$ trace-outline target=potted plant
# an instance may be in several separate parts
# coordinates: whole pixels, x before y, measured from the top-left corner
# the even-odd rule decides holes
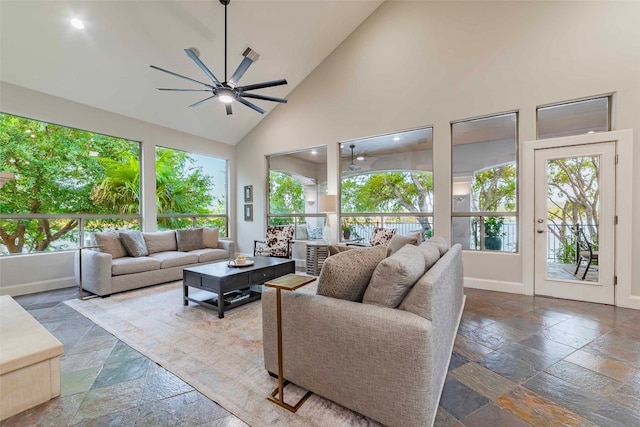
[[[341,227],[344,240],[349,240],[351,236],[352,226],[348,223],[346,221],[344,221]]]
[[[485,249],[490,250],[501,250],[502,246],[502,238],[507,234],[502,231],[504,223],[504,217],[498,216],[494,216],[490,217],[486,217],[484,221],[485,243]]]

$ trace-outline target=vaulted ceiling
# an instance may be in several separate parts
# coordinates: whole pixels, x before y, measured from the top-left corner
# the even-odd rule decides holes
[[[0,80],[16,85],[228,144],[235,144],[265,117],[244,106],[236,104],[232,116],[226,116],[224,106],[216,101],[192,108],[186,107],[208,95],[202,92],[160,92],[157,87],[182,88],[200,88],[197,84],[151,69],[150,64],[208,83],[207,77],[185,53],[184,48],[196,47],[200,53],[200,58],[219,79],[224,79],[224,8],[218,0],[98,1],[0,0]],[[259,60],[252,65],[242,79],[241,85],[286,78],[289,84],[254,92],[284,98],[381,4],[382,0],[307,0],[303,1],[233,0],[228,7],[228,76],[232,74],[242,59],[241,54],[248,45],[260,55]],[[268,112],[275,108],[296,108],[292,105],[252,100]],[[73,17],[83,20],[86,28],[79,30],[69,25]]]

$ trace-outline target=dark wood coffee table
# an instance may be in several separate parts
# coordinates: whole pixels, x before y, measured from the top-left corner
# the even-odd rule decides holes
[[[188,305],[190,301],[218,311],[218,318],[224,318],[224,311],[256,300],[261,299],[261,286],[264,282],[295,272],[295,260],[270,257],[253,257],[254,264],[246,267],[231,267],[225,262],[214,263],[200,266],[191,267],[183,269],[183,305]],[[189,296],[189,287],[195,288],[199,291]]]

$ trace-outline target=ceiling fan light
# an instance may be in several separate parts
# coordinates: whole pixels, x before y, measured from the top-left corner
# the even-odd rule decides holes
[[[217,90],[218,98],[221,102],[225,104],[229,104],[233,102],[235,98],[236,95],[234,91],[230,89],[222,87]]]
[[[226,95],[222,95],[218,97],[220,101],[225,104],[229,104],[233,102],[234,98],[232,96]]]

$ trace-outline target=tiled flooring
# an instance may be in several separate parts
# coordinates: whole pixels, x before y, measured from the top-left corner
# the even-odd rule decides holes
[[[436,426],[474,427],[578,425],[583,426],[640,426],[640,311],[586,303],[485,291],[466,289],[467,301],[436,420]],[[244,424],[173,375],[126,345],[81,315],[59,302],[76,297],[75,288],[15,298],[66,345],[62,363],[62,396],[2,422],[3,426],[115,425],[120,426],[235,426]]]

